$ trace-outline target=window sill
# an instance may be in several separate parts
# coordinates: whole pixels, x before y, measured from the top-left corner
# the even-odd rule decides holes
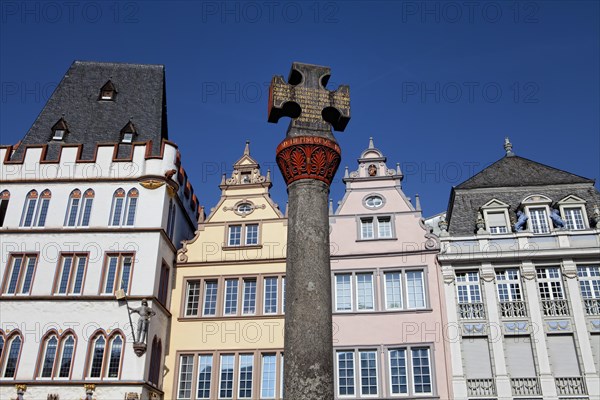
[[[395,237],[391,237],[393,238],[381,238],[363,239],[356,239],[356,242],[364,242],[383,241],[394,241],[399,240]]]
[[[224,251],[243,250],[262,249],[263,246],[259,244],[260,245],[248,245],[232,246],[226,245],[228,246],[223,246],[222,249]]]
[[[361,311],[336,311],[334,310],[332,314],[335,316],[350,315],[354,316],[357,315],[378,315],[398,313],[398,314],[415,313],[426,313],[433,312],[433,308],[421,308],[417,309],[410,309],[388,310]]]
[[[237,320],[276,319],[281,319],[285,317],[285,314],[265,314],[259,315],[253,314],[255,315],[242,315],[220,316],[186,316],[177,318],[177,322],[188,322],[211,321],[223,321],[224,319],[229,320]]]

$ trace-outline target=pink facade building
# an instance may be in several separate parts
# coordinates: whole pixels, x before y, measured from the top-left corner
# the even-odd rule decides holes
[[[347,169],[343,180],[346,185],[346,192],[335,213],[331,214],[331,250],[336,398],[396,398],[447,399],[452,398],[449,367],[448,346],[442,335],[445,323],[443,290],[436,258],[439,247],[437,238],[430,234],[423,221],[418,198],[414,206],[402,190],[402,173],[399,168],[387,168],[385,155],[374,147],[373,139],[358,160],[358,170],[349,173]]]

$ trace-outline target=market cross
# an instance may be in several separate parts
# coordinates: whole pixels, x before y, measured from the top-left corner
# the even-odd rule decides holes
[[[343,85],[333,92],[325,88],[330,77],[330,67],[293,62],[287,84],[281,76],[274,76],[271,82],[269,93],[268,122],[276,123],[282,117],[290,117],[291,121],[288,131],[288,136],[304,135],[321,136],[316,132],[327,132],[323,137],[331,137],[331,126],[336,131],[343,131],[350,119],[350,107],[349,86]]]

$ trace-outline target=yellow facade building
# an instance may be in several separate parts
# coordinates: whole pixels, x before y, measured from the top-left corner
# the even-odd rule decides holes
[[[195,238],[185,243],[178,255],[171,301],[172,324],[165,364],[164,390],[166,399],[255,399],[259,398],[280,399],[282,392],[285,268],[285,249],[287,237],[287,220],[268,193],[272,185],[269,171],[264,177],[257,162],[250,155],[247,142],[243,156],[235,163],[232,175],[228,178],[224,175],[220,186],[222,193],[220,200],[204,221],[201,215]]]

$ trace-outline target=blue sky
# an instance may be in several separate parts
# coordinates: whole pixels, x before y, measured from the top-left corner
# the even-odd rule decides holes
[[[0,5],[0,68],[1,94],[0,131],[2,144],[16,143],[24,135],[73,60],[86,60],[165,64],[167,75],[167,92],[170,139],[180,144],[183,161],[202,204],[208,209],[216,204],[221,171],[230,172],[231,164],[241,156],[245,140],[251,140],[252,155],[264,166],[274,169],[273,199],[284,206],[286,197],[285,185],[274,163],[275,147],[284,137],[288,122],[284,119],[277,125],[267,123],[267,88],[273,74],[287,76],[292,60],[331,66],[330,88],[350,84],[352,118],[345,132],[335,134],[343,151],[343,161],[331,191],[335,202],[343,196],[341,177],[345,164],[352,170],[361,151],[367,146],[369,136],[374,136],[376,146],[386,154],[390,167],[399,162],[405,173],[403,188],[409,197],[419,192],[425,215],[438,213],[446,208],[451,187],[503,156],[503,139],[509,136],[518,155],[594,179],[600,178],[600,64],[600,3],[595,1],[493,1],[489,2],[391,1],[290,1],[201,1],[102,2],[98,1],[42,2],[1,1]]]

